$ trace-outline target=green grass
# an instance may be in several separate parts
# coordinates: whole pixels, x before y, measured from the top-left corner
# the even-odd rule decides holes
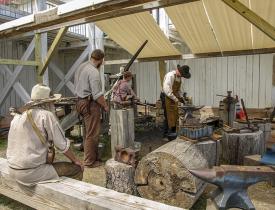
[[[29,207],[24,205],[24,204],[18,202],[5,196],[1,195],[0,196],[0,209],[3,210],[31,210],[33,209]]]
[[[5,139],[0,139],[0,150],[6,150],[7,146],[7,140]]]

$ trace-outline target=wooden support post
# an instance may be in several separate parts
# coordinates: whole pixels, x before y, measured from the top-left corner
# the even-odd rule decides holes
[[[39,72],[39,75],[42,76],[43,76],[43,75],[46,70],[51,59],[56,51],[58,46],[62,39],[62,38],[67,31],[68,29],[68,27],[64,27],[60,29],[55,38],[53,42],[48,51],[45,62],[43,64]]]
[[[275,27],[273,26],[258,15],[238,0],[222,0],[222,1],[246,19],[256,27],[268,36],[273,40],[275,41]]]
[[[43,82],[43,78],[41,77],[39,73],[41,70],[42,66],[41,49],[41,35],[42,34],[39,33],[35,34],[35,59],[38,64],[36,71],[37,69],[37,81],[38,83],[42,83]]]
[[[130,147],[134,146],[134,141],[135,137],[134,130],[134,112],[132,108],[128,109],[122,109],[116,110],[112,109],[111,112],[110,120],[111,126],[111,147],[112,157],[115,157],[115,146],[119,145],[123,147]]]
[[[166,64],[164,60],[160,60],[162,61],[159,61],[159,71],[160,77],[161,86],[162,88],[163,84],[164,77],[166,73]]]

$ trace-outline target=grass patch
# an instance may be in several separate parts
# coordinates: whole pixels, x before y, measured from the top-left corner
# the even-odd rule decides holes
[[[7,139],[0,139],[0,150],[6,150],[7,146]]]
[[[25,205],[14,200],[2,195],[0,195],[0,209],[7,210],[33,210],[32,208]]]

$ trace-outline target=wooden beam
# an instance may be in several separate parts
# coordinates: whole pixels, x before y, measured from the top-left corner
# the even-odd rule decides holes
[[[48,51],[45,62],[43,64],[39,73],[40,76],[42,76],[46,70],[51,59],[56,51],[58,46],[60,43],[62,39],[62,38],[67,31],[68,29],[68,27],[64,27],[60,29],[57,34],[55,38]]]
[[[110,1],[103,0],[99,2],[77,10],[78,6],[78,1],[76,1],[58,6],[58,7],[35,14],[34,15],[34,23],[28,23],[24,25],[12,27],[7,29],[2,30],[0,33],[0,38],[8,37],[32,31],[39,30],[35,32],[46,32],[40,29],[46,29],[46,31],[56,29],[64,26],[64,25],[68,26],[77,25],[82,23],[93,22],[97,20],[107,19],[116,17],[150,10],[162,7],[170,6],[190,2],[197,1],[199,0],[108,0]],[[67,4],[70,4],[70,7],[75,9],[65,13],[62,12],[62,8],[65,8]],[[11,26],[12,22],[9,23]],[[0,29],[1,31],[1,24]]]
[[[0,65],[13,65],[28,66],[38,66],[38,62],[34,61],[30,61],[26,60],[27,61],[22,60],[6,59],[0,59]]]
[[[274,41],[275,41],[275,27],[273,26],[269,23],[254,12],[245,5],[238,0],[221,0],[239,14],[246,19],[256,27],[268,36]]]
[[[159,210],[183,210],[182,208],[170,206],[165,204],[118,192],[98,186],[64,177],[59,182],[43,183],[38,184],[34,187],[24,187],[23,185],[19,185],[15,180],[9,177],[9,171],[8,164],[6,159],[0,158],[0,176],[1,180],[0,187],[0,193],[17,201],[36,209],[40,210],[45,209],[49,210],[64,209],[77,209],[84,210],[82,209],[105,210],[138,210],[142,209]]]

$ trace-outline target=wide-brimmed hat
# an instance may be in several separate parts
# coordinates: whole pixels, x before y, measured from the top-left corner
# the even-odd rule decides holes
[[[188,65],[182,65],[184,66],[177,65],[177,69],[178,69],[181,75],[181,77],[183,77],[187,79],[191,78],[191,75],[189,71],[190,69]]]
[[[51,93],[51,89],[47,86],[43,84],[37,84],[32,88],[31,95],[31,101],[26,104],[32,106],[32,105],[36,105],[44,103],[54,102],[60,99],[62,95],[60,94],[53,94]]]

